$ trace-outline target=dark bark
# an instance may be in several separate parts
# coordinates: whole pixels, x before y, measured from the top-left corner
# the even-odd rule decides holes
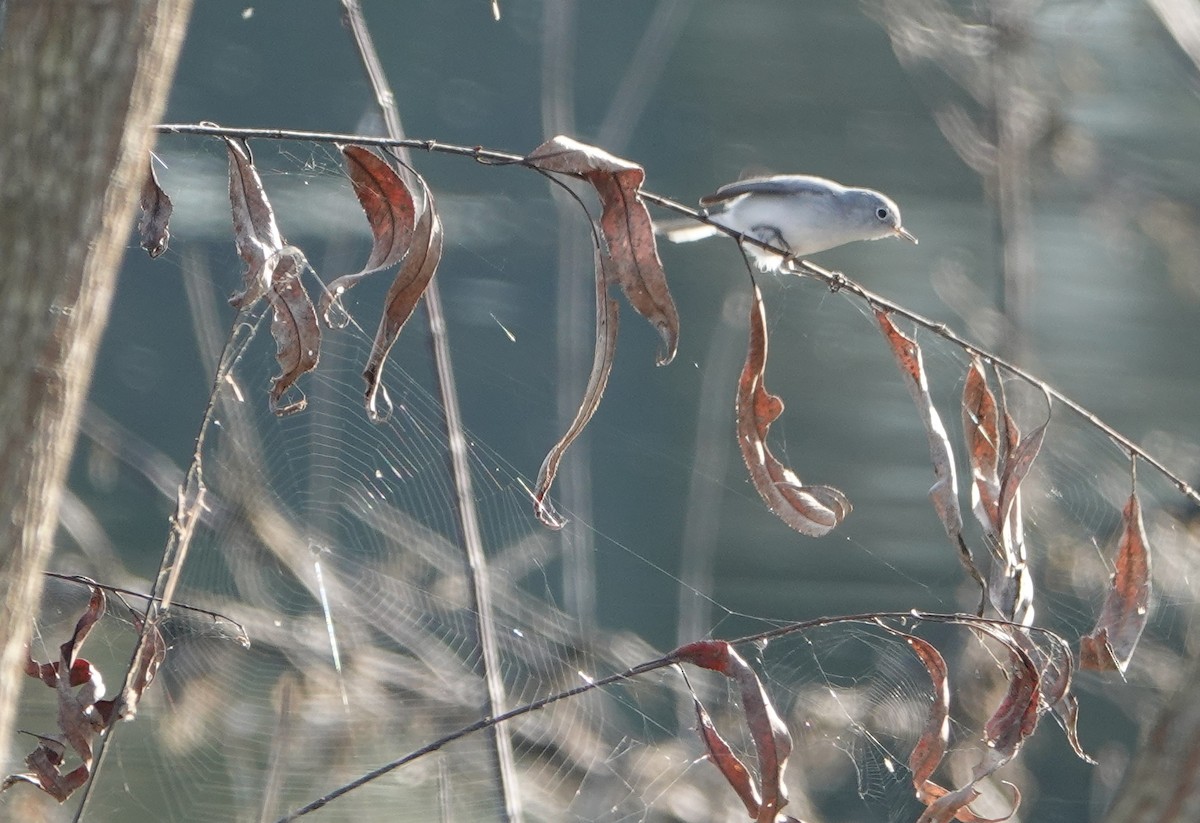
[[[129,233],[153,135],[149,127],[163,111],[192,0],[8,0],[0,34],[0,574],[0,741],[10,741],[16,704],[24,679],[21,668],[42,588],[42,575],[56,529],[59,495],[91,375],[97,344],[108,317],[115,276]]]
[[[1193,662],[1189,674],[1181,678],[1178,690],[1164,706],[1133,757],[1104,823],[1194,823],[1200,819],[1200,693],[1197,689],[1197,679],[1200,675],[1200,662]]]

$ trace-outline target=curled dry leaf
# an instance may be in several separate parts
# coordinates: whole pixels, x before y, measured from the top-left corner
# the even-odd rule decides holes
[[[138,705],[145,691],[154,680],[167,652],[166,643],[156,621],[146,627],[144,616],[130,608],[130,617],[134,628],[139,634],[139,641],[134,653],[130,673],[126,679],[126,684],[118,700],[98,702],[97,707],[110,724],[114,719],[130,720],[136,715]]]
[[[78,654],[89,633],[105,612],[105,598],[100,588],[92,585],[88,606],[77,622],[71,637],[60,646],[60,659],[56,662],[40,664],[27,657],[24,672],[56,690],[58,702],[57,723],[61,735],[56,737],[38,736],[38,745],[26,758],[26,764],[32,772],[7,776],[0,788],[6,789],[20,781],[36,785],[61,803],[86,782],[90,774],[93,760],[93,739],[105,727],[108,717],[98,709],[97,701],[104,695],[105,687],[99,671]],[[61,769],[68,744],[81,761],[79,766],[64,775]]]
[[[270,393],[270,409],[279,417],[302,411],[308,402],[302,393],[291,403],[282,402],[300,376],[316,367],[319,357],[321,338],[316,312],[300,278],[306,264],[303,254],[296,248],[290,246],[283,249],[272,264],[271,286],[267,294],[273,313],[271,332],[277,346],[276,357],[282,372],[273,378]]]
[[[774,457],[766,442],[770,425],[782,414],[784,406],[781,399],[765,390],[764,380],[768,341],[761,293],[755,285],[749,319],[750,331],[747,358],[739,379],[736,407],[737,430],[739,446],[753,484],[768,508],[792,528],[805,535],[819,537],[826,534],[843,521],[852,509],[850,502],[840,490],[826,485],[804,486],[794,472]]]
[[[387,418],[387,412],[378,410],[378,400],[384,363],[399,334],[428,286],[441,260],[443,245],[443,231],[432,194],[422,179],[424,209],[413,231],[411,247],[386,294],[384,309],[363,374],[367,384],[365,403],[369,416],[377,421]]]
[[[270,331],[276,342],[281,373],[273,379],[270,395],[271,410],[279,416],[295,413],[306,407],[304,395],[289,403],[281,402],[300,376],[316,367],[319,358],[320,334],[312,302],[303,286],[301,275],[306,264],[303,254],[295,246],[285,246],[268,198],[245,141],[225,138],[229,153],[229,188],[236,249],[247,266],[244,273],[242,290],[230,297],[230,303],[241,311],[247,309],[266,295],[274,313]]]
[[[1041,676],[1037,666],[1021,641],[1009,633],[989,624],[978,623],[975,628],[1000,642],[1008,649],[1012,663],[1009,674],[1009,687],[1003,699],[985,725],[984,740],[987,748],[984,756],[972,774],[975,782],[991,774],[1015,757],[1025,740],[1036,730],[1041,704]]]
[[[230,298],[230,303],[239,310],[246,309],[266,294],[269,288],[272,269],[267,263],[276,259],[284,244],[275,220],[273,209],[265,193],[261,179],[253,163],[251,153],[245,141],[225,138],[229,154],[229,189],[236,247],[238,254],[246,264],[242,289]]]
[[[1002,617],[1028,626],[1033,620],[1033,582],[1027,566],[1020,487],[1040,450],[1050,418],[1024,437],[1007,409],[1002,391],[999,404],[988,386],[982,363],[975,357],[967,372],[962,401],[962,417],[973,481],[972,490],[973,511],[995,553],[988,589],[993,606]]]
[[[1080,664],[1082,668],[1096,670],[1116,670],[1125,673],[1148,619],[1151,590],[1151,566],[1149,546],[1145,531],[1139,498],[1134,490],[1124,507],[1122,531],[1117,550],[1111,584],[1094,630],[1080,639]]]
[[[1080,759],[1094,766],[1097,762],[1084,751],[1078,737],[1078,703],[1071,689],[1074,666],[1071,649],[1068,643],[1057,634],[1047,632],[1046,637],[1050,640],[1049,650],[1033,642],[1030,632],[1013,632],[1013,638],[1029,655],[1037,667],[1041,681],[1041,702],[1043,709],[1048,706],[1060,720],[1072,749]]]
[[[982,612],[982,598],[986,596],[986,587],[963,535],[963,521],[958,499],[957,478],[953,454],[948,435],[931,397],[920,347],[914,339],[904,334],[895,326],[889,313],[881,309],[875,309],[876,319],[905,380],[906,385],[918,409],[927,435],[935,478],[935,482],[929,491],[930,498],[952,545],[957,549],[964,568],[980,587]]]
[[[167,250],[170,235],[168,223],[174,207],[171,199],[161,187],[157,178],[152,157],[148,164],[148,172],[140,194],[140,208],[142,213],[137,228],[140,238],[140,246],[153,258],[157,258]]]
[[[700,641],[677,648],[670,656],[675,660],[717,672],[733,680],[738,685],[742,709],[755,750],[761,788],[759,792],[751,776],[749,790],[730,781],[757,823],[774,823],[782,817],[780,813],[788,801],[783,776],[792,747],[791,736],[756,673],[729,643],[722,641]],[[760,798],[756,809],[751,806],[748,798]]]
[[[1015,815],[1021,804],[1021,794],[1015,785],[1005,782],[1013,790],[1014,796],[1011,810],[1006,814],[997,818],[984,818],[970,811],[969,804],[980,796],[973,780],[962,788],[951,791],[934,784],[928,784],[936,790],[935,794],[918,799],[928,804],[926,810],[918,819],[918,823],[950,823],[953,819],[963,823],[1005,823]]]
[[[923,639],[879,623],[882,628],[904,641],[919,659],[929,675],[933,689],[933,698],[925,726],[918,741],[910,755],[908,764],[918,798],[922,794],[945,754],[949,732],[949,690],[947,666],[940,652],[931,644]]]
[[[371,229],[373,244],[368,260],[361,271],[336,278],[321,299],[321,313],[327,325],[336,325],[330,316],[338,307],[342,295],[369,274],[388,268],[402,260],[412,246],[416,217],[416,207],[407,184],[389,163],[365,147],[350,145],[341,147],[350,180]]]
[[[745,765],[715,728],[709,715],[697,696],[693,692],[692,696],[697,717],[698,729],[710,760],[714,763],[742,801],[751,817],[757,817],[762,801],[756,782]]]
[[[543,171],[581,176],[594,187],[603,207],[599,223],[611,262],[609,271],[635,310],[650,322],[660,334],[663,344],[658,356],[659,365],[671,363],[678,349],[679,319],[659,256],[649,212],[637,193],[645,178],[645,171],[641,166],[610,154],[596,147],[559,135],[542,144],[524,159],[526,164]]]
[[[580,407],[567,431],[551,449],[541,465],[533,494],[535,514],[544,525],[556,529],[561,528],[566,522],[547,498],[565,451],[583,431],[597,409],[607,384],[615,354],[619,321],[619,304],[607,295],[611,276],[611,260],[603,249],[595,248],[596,336],[593,363]]]

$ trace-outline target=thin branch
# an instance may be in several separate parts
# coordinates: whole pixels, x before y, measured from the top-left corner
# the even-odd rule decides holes
[[[277,820],[276,823],[288,823],[322,808],[331,802],[401,767],[467,736],[591,691],[620,683],[679,663],[687,646],[682,646],[661,657],[638,664],[624,671],[588,681],[581,685],[552,694],[493,717],[484,717],[432,741],[341,786]],[[921,612],[915,610],[903,612],[876,612],[834,617],[824,617],[787,624],[725,642],[732,646],[755,644],[815,629],[854,623],[879,626],[885,621],[907,623],[912,621],[993,627],[1013,630],[1020,633],[1036,632],[1066,651],[1066,659],[1070,659],[1069,645],[1061,636],[1051,630],[1033,626],[1026,626],[1002,619],[980,617],[974,614]]]
[[[1163,463],[1080,404],[1039,378],[1009,361],[968,341],[945,324],[931,320],[864,287],[842,274],[790,256],[785,251],[716,223],[704,213],[663,196],[642,189],[638,195],[645,201],[711,226],[742,244],[755,246],[787,258],[790,273],[820,280],[832,290],[852,294],[866,303],[905,318],[958,347],[968,354],[977,356],[1019,379],[1041,390],[1107,436],[1123,451],[1142,460],[1171,482],[1179,492],[1200,506],[1200,493]],[[164,124],[156,127],[157,133],[253,139],[291,140],[324,143],[358,143],[362,145],[397,146],[468,157],[489,165],[528,165],[523,157],[504,152],[444,143],[434,140],[398,140],[357,135],[274,129],[239,129],[197,124]]]
[[[161,598],[145,593],[117,586],[100,583],[82,575],[70,575],[47,571],[43,572],[44,576],[68,582],[72,582],[95,587],[116,594],[161,603]],[[220,612],[199,607],[180,602],[174,602],[171,607],[180,611],[185,611],[209,617],[216,623],[227,623],[236,628],[238,634],[237,638],[240,642],[249,643],[248,635],[243,624]]]
[[[428,333],[442,406],[442,414],[449,452],[450,471],[454,486],[454,508],[468,568],[467,582],[469,602],[474,612],[481,653],[479,661],[485,686],[485,712],[489,717],[503,711],[507,702],[485,553],[472,484],[470,465],[451,357],[447,326],[437,283],[431,280],[426,288],[423,303],[428,320]],[[349,28],[385,121],[388,133],[394,138],[403,138],[403,130],[395,99],[365,20],[359,0],[341,0]],[[498,726],[493,729],[490,742],[507,821],[518,823],[523,819],[512,741],[507,729]],[[494,6],[498,18],[498,6]]]

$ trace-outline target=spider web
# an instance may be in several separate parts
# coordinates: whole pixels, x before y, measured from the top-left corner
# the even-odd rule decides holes
[[[248,648],[231,622],[176,609],[165,630],[171,650],[134,723],[118,726],[96,777],[85,820],[273,820],[350,780],[475,722],[486,713],[478,625],[457,523],[442,414],[423,365],[419,324],[408,330],[384,372],[393,412],[383,424],[370,423],[362,407],[361,369],[371,338],[357,325],[325,335],[319,368],[301,382],[309,404],[300,414],[278,419],[268,411],[264,388],[276,369],[274,344],[253,316],[235,330],[247,348],[218,389],[219,399],[203,458],[207,501],[175,599],[219,612],[244,626]],[[811,820],[912,820],[918,815],[906,763],[929,709],[929,676],[897,640],[869,627],[841,624],[745,649],[797,741],[788,775],[793,813]],[[746,812],[703,754],[684,681],[668,670],[559,702],[509,722],[524,813],[530,820],[741,820]],[[562,568],[572,537],[542,530],[531,514],[528,471],[508,462],[520,439],[501,452],[473,434],[467,436],[475,505],[482,527],[508,709],[658,657],[670,644],[626,624],[591,626],[562,608]],[[863,506],[867,526],[850,521],[843,546],[860,561],[893,568],[907,607],[970,608],[954,588],[960,573],[923,496],[932,477],[921,455],[924,437],[883,345],[867,337],[853,304],[813,292],[810,284],[789,284],[772,313],[773,351],[790,348],[789,331],[819,321],[826,333],[794,368],[769,365],[773,388],[787,396],[791,374],[837,369],[854,346],[873,353],[857,362],[888,418],[904,421],[887,435],[912,447],[916,460],[888,490],[935,521],[916,538],[898,524],[894,543]],[[1039,618],[1070,637],[1088,629],[1102,598],[1119,504],[1128,491],[1128,466],[1103,435],[1060,414],[1024,495],[1038,584]],[[490,735],[482,732],[464,736],[333,802],[311,819],[491,820],[504,812]],[[1166,512],[1150,523],[1161,581],[1153,623],[1129,676],[1137,684],[1163,686],[1187,633],[1178,616],[1194,604],[1182,525]],[[711,589],[684,584],[648,553],[595,523],[582,522],[603,556],[707,606],[698,635],[732,637],[775,625],[780,610],[716,578]],[[954,690],[953,764],[968,767],[1002,679],[991,652],[960,630],[934,632],[953,669],[970,678]],[[310,148],[280,155],[278,175],[266,179],[285,225],[304,188],[331,188],[352,213],[350,189],[328,151]],[[229,322],[219,299],[235,275],[212,278],[190,262],[182,267],[206,373],[211,374]],[[957,445],[956,400],[967,360],[956,349],[922,334],[936,398]],[[87,599],[78,586],[52,582],[33,657],[50,660]],[[753,763],[753,747],[740,726],[736,691],[724,678],[692,675],[691,680],[721,729]],[[88,652],[113,683],[132,638],[130,623],[116,611]],[[1048,720],[1010,776],[1027,788],[1040,765],[1067,755],[1062,737]],[[772,520],[745,488],[736,459],[708,479],[737,507],[753,507],[755,524]],[[92,438],[143,476],[153,476],[133,434],[111,427]],[[1041,784],[1056,820],[1084,819],[1086,792]],[[716,331],[702,371],[714,370],[722,334],[729,334],[738,360],[745,314],[737,310]],[[807,424],[783,418],[777,432],[781,454],[806,450]],[[1141,488],[1146,509],[1177,499],[1163,480],[1143,468]],[[144,578],[110,563],[89,569],[104,582],[145,590]],[[489,252],[468,255],[469,264],[512,278],[521,265]],[[53,728],[53,713],[35,692],[23,728]],[[1121,701],[1110,681],[1083,678],[1087,743],[1086,699]],[[364,326],[373,323],[371,291],[368,286],[350,308]],[[45,819],[69,819],[72,804],[60,812],[11,792]],[[208,148],[192,156],[220,182],[220,156]],[[913,565],[893,551],[907,539],[928,549]],[[836,562],[819,543],[796,564]],[[872,425],[847,413],[840,429],[863,431]],[[510,401],[530,384],[507,384],[502,396]],[[1037,421],[1037,403],[1026,398],[1025,419]],[[927,574],[934,563],[951,585]],[[158,486],[170,494],[179,472]]]

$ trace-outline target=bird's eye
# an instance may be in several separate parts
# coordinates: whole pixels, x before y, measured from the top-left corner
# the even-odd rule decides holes
[[[887,220],[889,216],[889,210],[885,207],[880,207],[875,211],[876,215],[879,220]]]

